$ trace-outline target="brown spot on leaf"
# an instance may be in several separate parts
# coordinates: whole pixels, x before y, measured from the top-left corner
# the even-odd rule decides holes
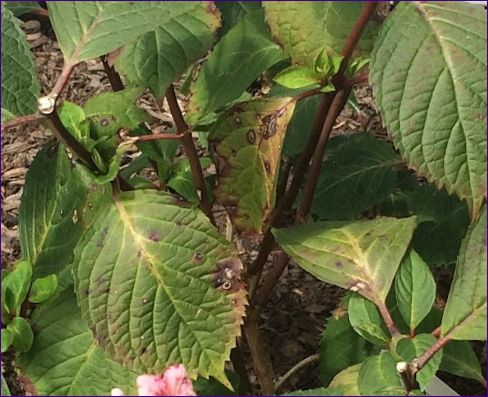
[[[238,259],[234,258],[227,258],[222,260],[217,263],[217,268],[214,274],[212,279],[214,287],[222,289],[228,291],[235,291],[239,290],[242,286],[241,279],[241,263]]]
[[[110,122],[107,118],[103,117],[105,118],[101,118],[100,121],[100,125],[104,127],[107,127],[110,123]]]
[[[97,243],[97,247],[100,248],[102,248],[104,245],[105,240],[108,233],[109,229],[110,228],[106,227],[100,232],[100,237]]]
[[[268,139],[272,137],[276,134],[277,130],[277,118],[276,114],[269,114],[263,118],[262,123],[261,133],[264,139]]]
[[[249,143],[254,144],[256,140],[256,135],[253,129],[250,129],[247,134],[247,138],[249,142]]]
[[[336,261],[335,264],[336,268],[337,268],[339,269],[343,267],[343,265],[340,261]]]
[[[148,239],[155,242],[159,242],[160,240],[160,236],[159,232],[155,231],[156,230],[151,230],[149,234]]]
[[[199,252],[197,252],[193,255],[192,260],[193,262],[199,264],[203,263],[205,259],[203,254]]]
[[[269,161],[265,160],[264,162],[264,166],[267,172],[270,173],[271,171],[271,167]]]

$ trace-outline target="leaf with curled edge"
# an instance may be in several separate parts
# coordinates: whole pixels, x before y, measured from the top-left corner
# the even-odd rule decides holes
[[[221,117],[212,129],[209,138],[216,155],[218,175],[218,185],[215,191],[216,198],[226,207],[233,222],[238,230],[250,233],[260,233],[269,221],[269,217],[275,203],[275,192],[281,152],[285,132],[295,107],[295,99],[288,97],[280,98],[274,97],[243,102],[234,106]]]
[[[74,275],[78,299],[83,314],[100,346],[116,361],[138,372],[159,373],[170,364],[181,363],[185,365],[191,378],[212,376],[229,387],[224,371],[224,366],[240,332],[247,296],[240,280],[242,265],[234,248],[222,237],[198,208],[168,193],[143,190],[122,193],[106,200],[75,249]]]
[[[301,267],[321,280],[358,293],[375,303],[384,302],[388,293],[396,272],[411,240],[415,225],[415,217],[401,218],[394,218],[380,217],[373,220],[325,222],[320,222],[281,229],[273,229],[274,236],[285,252],[289,254]]]

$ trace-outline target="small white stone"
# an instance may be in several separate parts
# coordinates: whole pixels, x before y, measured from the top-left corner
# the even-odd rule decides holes
[[[360,289],[355,285],[354,285],[350,287],[350,290],[354,292],[356,292]]]

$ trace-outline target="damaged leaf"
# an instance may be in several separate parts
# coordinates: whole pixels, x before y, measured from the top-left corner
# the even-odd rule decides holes
[[[295,106],[295,101],[290,97],[276,98],[260,99],[241,103],[233,107],[220,118],[212,130],[209,139],[213,146],[217,159],[218,185],[215,191],[216,198],[226,207],[237,229],[243,231],[251,233],[260,233],[267,224],[275,202],[275,190],[284,135]]]
[[[297,226],[285,229],[274,229],[273,233],[280,245],[301,267],[321,280],[356,292],[376,303],[385,300],[398,267],[410,242],[415,226],[415,217],[403,218],[399,219],[395,218],[380,217],[372,220],[325,222]]]
[[[140,373],[155,373],[163,371],[169,364],[182,363],[186,367],[191,378],[212,376],[225,385],[229,385],[224,372],[224,366],[240,332],[246,299],[240,276],[242,265],[233,247],[217,231],[202,212],[189,203],[167,193],[144,190],[124,192],[113,200],[108,198],[75,249],[74,275],[79,304],[98,344],[117,362]]]

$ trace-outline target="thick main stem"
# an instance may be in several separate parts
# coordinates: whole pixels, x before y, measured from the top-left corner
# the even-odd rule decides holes
[[[349,90],[340,90],[335,96],[323,126],[319,140],[312,159],[306,184],[304,190],[304,194],[303,199],[297,213],[297,220],[303,221],[308,217],[312,204],[315,190],[320,172],[321,167],[326,146],[336,119],[342,110],[347,100]]]
[[[213,216],[211,205],[197,151],[189,128],[185,121],[178,103],[173,84],[166,90],[166,96],[177,131],[180,136],[183,147],[191,168],[192,178],[200,198],[200,206],[202,210],[207,215],[211,222],[215,225],[215,220]]]

